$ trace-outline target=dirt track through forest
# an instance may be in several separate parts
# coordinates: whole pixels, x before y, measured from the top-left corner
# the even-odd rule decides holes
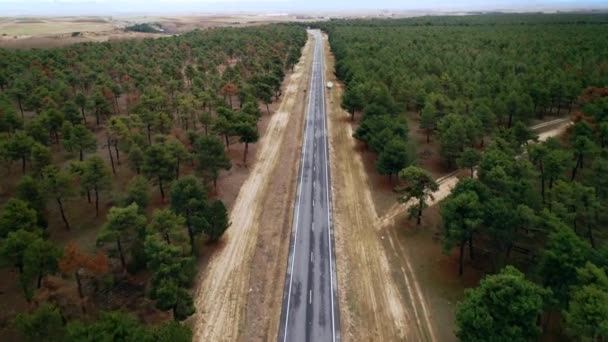
[[[427,205],[431,206],[436,204],[447,197],[458,182],[458,172],[453,172],[438,179],[439,189],[433,193],[433,199],[427,201]],[[544,128],[550,126],[554,126],[553,128],[539,133],[538,136],[538,141],[542,142],[552,137],[556,137],[564,133],[571,124],[570,119],[557,119],[531,127],[532,130]],[[417,201],[411,200],[405,203],[395,203],[378,221],[376,226],[380,231],[395,224],[395,219],[400,215],[406,212],[409,207]]]
[[[261,218],[266,210],[264,204],[268,202],[267,192],[275,187],[271,184],[279,171],[286,168],[279,163],[286,152],[283,147],[287,141],[296,140],[301,135],[294,132],[286,134],[288,124],[299,116],[290,115],[299,110],[298,100],[299,94],[305,92],[308,68],[311,50],[309,40],[303,50],[302,57],[285,85],[284,92],[278,109],[272,116],[264,135],[260,140],[253,168],[247,179],[241,188],[230,215],[231,225],[223,239],[225,245],[215,253],[207,268],[201,272],[194,298],[197,312],[193,318],[194,341],[218,341],[257,340],[252,336],[242,336],[245,330],[253,334],[246,322],[250,289],[252,263],[256,254],[256,246],[260,229],[270,229],[268,225],[280,225],[291,220],[278,217],[262,222]],[[269,296],[279,296],[278,304],[272,304],[263,321],[255,326],[265,331],[277,331],[279,315],[272,315],[273,307],[280,309],[280,292],[265,288],[260,294],[260,300],[267,300]],[[281,287],[284,268],[279,272],[275,272],[279,280],[267,279],[269,286]],[[282,213],[290,213],[293,198],[283,200],[283,205],[287,207]],[[282,247],[276,246],[274,258],[280,258]],[[291,186],[284,185],[280,191],[289,193]],[[287,263],[275,261],[272,265],[276,268]],[[296,165],[289,165],[288,170],[297,169]],[[262,340],[264,336],[256,338]]]

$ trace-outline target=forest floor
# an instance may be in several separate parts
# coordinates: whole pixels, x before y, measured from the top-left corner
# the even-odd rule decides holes
[[[422,225],[418,226],[406,216],[408,204],[397,203],[398,194],[394,192],[395,184],[374,170],[375,155],[352,137],[357,122],[351,122],[350,117],[340,106],[343,85],[336,79],[333,71],[334,59],[327,45],[327,79],[336,85],[331,91],[328,103],[331,165],[332,169],[337,265],[343,341],[407,340],[428,341],[455,341],[454,328],[454,314],[457,301],[461,300],[465,288],[476,286],[481,276],[489,267],[482,259],[467,263],[464,275],[459,278],[457,270],[458,259],[456,254],[444,254],[439,237],[440,218],[438,202],[447,197],[460,178],[469,176],[468,171],[452,171],[441,162],[438,141],[432,135],[430,144],[426,142],[426,136],[419,126],[417,113],[408,113],[409,137],[416,153],[416,164],[428,170],[441,185],[423,215]],[[569,121],[553,123],[537,130],[540,141],[563,133],[568,126]]]
[[[296,181],[301,143],[305,98],[309,81],[312,49],[310,38],[303,50],[302,57],[284,85],[282,98],[270,119],[250,163],[251,169],[234,202],[230,215],[231,226],[226,232],[222,245],[215,250],[208,265],[199,276],[199,284],[194,296],[197,312],[191,320],[196,340],[231,341],[237,340],[262,341],[274,339],[277,334],[280,313],[284,272],[286,266]]]

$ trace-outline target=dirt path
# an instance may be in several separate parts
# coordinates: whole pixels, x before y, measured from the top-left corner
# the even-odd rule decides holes
[[[457,170],[436,180],[439,184],[439,188],[433,195],[433,199],[427,202],[427,206],[432,206],[438,203],[449,195],[457,183],[459,178],[459,174]],[[543,131],[538,134],[538,141],[541,142],[545,141],[551,137],[557,137],[566,131],[568,127],[572,124],[569,119],[558,119],[530,127],[534,130],[540,130],[546,127],[553,126],[552,128]],[[396,218],[406,212],[409,207],[416,202],[415,200],[411,200],[405,203],[395,203],[378,221],[376,227],[381,230],[394,225]]]
[[[293,127],[299,116],[290,114],[297,112],[300,101],[296,101],[307,85],[307,81],[303,75],[307,72],[311,53],[310,40],[304,49],[303,57],[288,80],[284,94],[278,109],[272,116],[265,133],[259,143],[253,168],[249,176],[241,188],[230,215],[231,225],[224,238],[225,244],[222,249],[216,252],[204,273],[200,275],[199,284],[194,297],[197,312],[193,318],[194,340],[199,341],[219,341],[256,340],[250,327],[256,327],[262,331],[254,331],[266,336],[273,335],[270,331],[278,327],[279,314],[272,311],[280,310],[280,291],[284,282],[267,278],[263,288],[250,288],[250,280],[259,278],[259,267],[266,267],[270,275],[281,266],[287,263],[280,258],[280,249],[284,247],[286,253],[287,245],[273,248],[269,253],[273,260],[269,265],[252,265],[253,260],[259,260],[258,235],[261,231],[262,241],[268,240],[267,230],[273,230],[282,235],[282,227],[291,220],[285,216],[282,221],[278,216],[263,222],[261,218],[267,218],[266,202],[277,200],[268,195],[269,190],[282,199],[282,206],[271,208],[271,211],[278,215],[290,212],[293,195],[289,200],[289,193],[293,187],[285,182],[298,176],[289,175],[291,170],[297,170],[296,166],[283,167],[286,153],[286,146],[297,146],[297,134],[285,134],[289,127]],[[251,325],[247,323],[249,314],[247,303],[252,301],[251,297],[260,295],[253,300],[261,304],[267,303],[271,309],[263,315],[263,308],[259,310],[260,320]],[[281,177],[281,170],[285,171],[285,177]],[[284,183],[275,183],[281,179]],[[277,321],[271,324],[272,318]]]
[[[406,278],[410,287],[406,291],[402,291],[394,280],[394,273],[376,226],[378,218],[370,190],[370,185],[360,154],[356,152],[354,140],[348,114],[340,108],[340,100],[343,89],[333,75],[334,59],[327,45],[326,78],[336,84],[329,97],[328,105],[331,167],[332,171],[337,267],[341,315],[342,337],[344,341],[379,341],[410,340],[415,341],[434,340],[432,327],[425,311],[426,305],[422,294],[418,292],[419,287],[413,273],[407,273]]]

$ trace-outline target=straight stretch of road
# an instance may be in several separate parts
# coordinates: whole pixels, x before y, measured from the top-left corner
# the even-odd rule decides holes
[[[289,257],[285,283],[278,341],[285,342],[313,341],[317,342],[330,341],[340,341],[337,294],[331,208],[331,194],[329,165],[324,73],[324,53],[322,36],[319,30],[308,31],[315,38],[311,81],[309,89],[305,128],[297,195],[295,206]]]

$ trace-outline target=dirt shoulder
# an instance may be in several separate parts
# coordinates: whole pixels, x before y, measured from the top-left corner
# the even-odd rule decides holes
[[[365,169],[361,154],[357,152],[356,142],[352,136],[353,127],[349,122],[349,116],[340,107],[342,87],[333,74],[334,59],[326,43],[326,78],[337,85],[331,91],[328,102],[330,146],[337,263],[337,271],[341,315],[342,337],[344,341],[434,340],[428,317],[424,311],[426,306],[424,297],[417,290],[418,286],[416,281],[408,272],[407,277],[410,287],[403,290],[395,280],[400,268],[391,266],[391,261],[382,243],[383,237],[376,228],[379,219],[372,196],[370,181]]]
[[[297,180],[301,153],[306,105],[307,88],[310,80],[312,56],[312,44],[308,43],[303,52],[304,57],[296,67],[287,89],[288,95],[282,109],[289,112],[289,120],[285,129],[289,133],[283,137],[280,154],[274,169],[271,173],[272,177],[262,202],[263,210],[258,220],[262,228],[258,233],[256,247],[251,266],[250,282],[244,338],[248,341],[264,341],[273,340],[278,335],[280,312],[282,304],[283,284],[287,262],[297,184]]]
[[[207,341],[264,340],[274,339],[277,333],[280,313],[282,284],[286,265],[289,233],[297,175],[304,107],[312,51],[310,39],[303,51],[303,56],[286,83],[284,94],[277,110],[272,116],[258,145],[252,168],[235,201],[230,214],[231,226],[225,235],[223,246],[213,254],[208,266],[199,278],[199,285],[195,293],[196,315],[192,318],[195,340]]]

